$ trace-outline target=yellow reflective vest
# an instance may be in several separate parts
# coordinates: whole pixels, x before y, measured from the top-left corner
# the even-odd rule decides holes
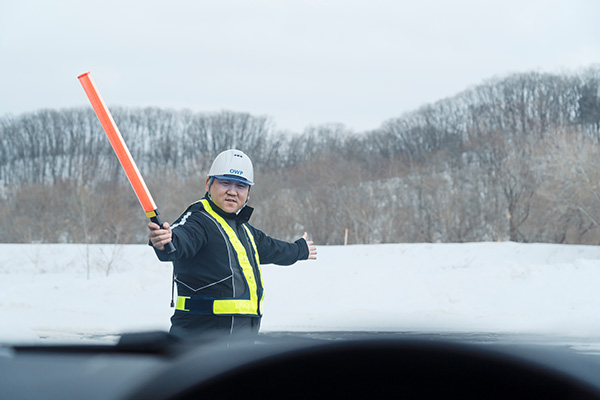
[[[219,225],[226,235],[237,256],[237,260],[243,274],[247,288],[243,296],[235,298],[219,299],[207,299],[190,296],[178,296],[176,304],[176,310],[183,311],[191,311],[187,303],[199,305],[198,309],[203,309],[207,311],[206,304],[201,304],[208,302],[212,303],[212,313],[216,315],[243,315],[260,316],[262,313],[262,303],[264,296],[262,280],[262,275],[260,272],[260,261],[257,246],[251,231],[246,224],[242,225],[251,243],[254,254],[248,255],[246,250],[232,227],[217,213],[213,209],[206,199],[202,199],[200,202],[205,210]],[[259,273],[257,277],[251,263],[249,257],[253,257]]]

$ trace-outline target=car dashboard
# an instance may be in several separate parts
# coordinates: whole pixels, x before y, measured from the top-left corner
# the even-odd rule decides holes
[[[349,338],[333,334],[316,337],[297,335],[260,334],[255,340],[203,341],[183,341],[163,332],[124,334],[116,345],[57,345],[0,347],[0,399],[64,399],[175,400],[215,398],[226,399],[249,395],[266,398],[307,399],[354,398],[360,396],[371,398],[403,397],[407,398],[518,399],[522,398],[561,399],[600,399],[600,365],[596,360],[568,350],[541,346],[497,344],[493,346],[427,338],[378,335],[362,335],[358,338]]]

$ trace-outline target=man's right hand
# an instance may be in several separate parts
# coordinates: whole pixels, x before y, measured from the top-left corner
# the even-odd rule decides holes
[[[164,250],[166,244],[172,241],[172,232],[170,227],[168,223],[164,221],[162,229],[158,224],[152,222],[148,222],[148,227],[150,231],[148,237],[154,248],[160,251]]]

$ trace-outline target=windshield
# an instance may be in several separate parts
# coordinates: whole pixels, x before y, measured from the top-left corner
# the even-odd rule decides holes
[[[260,332],[420,332],[501,335],[540,338],[575,338],[593,349],[598,330],[595,315],[600,307],[595,285],[600,280],[598,140],[600,133],[599,5],[596,1],[544,2],[380,2],[203,2],[159,7],[147,3],[90,10],[84,3],[71,1],[58,6],[40,1],[0,5],[0,28],[10,40],[0,46],[6,61],[0,84],[0,229],[0,343],[114,343],[123,332],[169,331],[174,313],[188,310],[186,301],[225,276],[196,284],[187,263],[175,264],[153,241],[148,224],[155,216],[139,198],[77,77],[90,71],[164,222],[181,231],[190,220],[206,193],[216,207],[248,218],[239,245],[213,212],[208,217],[218,233],[203,235],[207,227],[195,229],[197,243],[222,234],[229,262],[242,267],[231,273],[231,282],[247,284],[250,267],[265,287]],[[226,149],[239,149],[253,161],[228,166],[216,176],[255,183],[217,187],[209,175],[214,159]],[[312,241],[319,251],[315,261],[299,246],[293,260],[271,253],[264,235],[297,246]],[[240,299],[239,284],[228,298]],[[176,235],[180,249],[189,243]],[[247,265],[239,249],[251,255]]]

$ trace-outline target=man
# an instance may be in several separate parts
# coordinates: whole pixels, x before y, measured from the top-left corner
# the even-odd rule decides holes
[[[148,224],[150,241],[160,261],[173,261],[178,293],[175,312],[171,319],[171,334],[184,337],[196,336],[253,335],[258,333],[262,312],[263,287],[260,264],[290,265],[299,260],[316,259],[316,249],[307,238],[307,233],[293,243],[273,239],[247,223],[254,209],[247,205],[251,187],[254,183],[253,166],[247,155],[238,150],[231,149],[218,154],[211,167],[205,184],[206,196],[189,207],[171,226],[165,222],[162,228],[152,222]],[[176,249],[172,254],[165,251],[165,245],[172,241]]]

